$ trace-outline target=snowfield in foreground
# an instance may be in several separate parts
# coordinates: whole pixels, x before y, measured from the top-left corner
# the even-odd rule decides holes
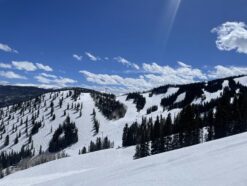
[[[246,174],[247,170],[247,133],[242,134],[210,142],[157,155],[137,160],[132,159],[134,152],[134,147],[122,149],[113,149],[95,152],[54,161],[44,164],[22,171],[13,174],[6,177],[0,181],[1,186],[62,186],[94,186],[99,185],[104,186],[146,186],[168,185],[171,186],[209,186],[213,185],[218,186],[247,186],[247,180]]]

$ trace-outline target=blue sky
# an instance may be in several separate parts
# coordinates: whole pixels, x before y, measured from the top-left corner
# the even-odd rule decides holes
[[[0,83],[5,84],[31,85],[45,87],[81,86],[103,90],[107,88],[112,91],[119,92],[142,90],[169,83],[186,83],[240,74],[247,74],[247,67],[246,63],[247,55],[247,0],[156,0],[103,0],[36,0],[0,0]]]

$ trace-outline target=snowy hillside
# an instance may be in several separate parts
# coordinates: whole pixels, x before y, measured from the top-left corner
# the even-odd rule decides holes
[[[66,115],[70,116],[71,120],[74,121],[78,130],[79,142],[66,149],[69,154],[78,154],[78,150],[84,146],[88,146],[91,140],[95,140],[97,137],[106,136],[111,140],[114,141],[115,147],[122,145],[122,136],[123,128],[126,123],[130,124],[136,121],[141,122],[142,117],[150,117],[155,118],[160,115],[166,117],[170,113],[172,114],[172,118],[181,111],[182,107],[169,108],[165,109],[161,104],[161,100],[175,96],[174,99],[173,104],[182,103],[189,94],[183,87],[177,86],[168,86],[164,92],[156,94],[154,90],[141,94],[145,99],[145,105],[138,113],[136,106],[132,99],[126,100],[127,95],[117,97],[117,101],[124,104],[127,111],[123,118],[110,120],[105,117],[95,105],[95,102],[89,93],[80,93],[76,100],[72,99],[72,95],[68,96],[70,91],[68,90],[47,93],[42,96],[40,104],[35,103],[35,100],[23,104],[21,107],[27,107],[24,113],[20,114],[21,109],[15,106],[7,107],[0,109],[1,113],[0,122],[2,131],[0,143],[1,151],[13,151],[20,150],[23,145],[27,144],[28,137],[26,137],[25,132],[26,128],[25,124],[20,125],[21,119],[24,124],[28,119],[28,130],[30,131],[32,127],[32,118],[35,114],[39,113],[39,114],[35,121],[41,121],[42,125],[39,129],[37,133],[32,136],[33,145],[37,153],[42,145],[43,151],[47,150],[50,139],[51,140],[54,130],[58,128],[59,124],[62,124],[66,117]],[[220,84],[219,89],[210,92],[202,88],[202,93],[200,97],[194,97],[190,104],[198,104],[207,103],[218,98],[222,95],[224,88],[229,86],[229,80],[219,80]],[[96,112],[96,117],[100,124],[99,131],[97,135],[93,137],[92,126],[93,128],[92,117],[93,108]],[[246,77],[242,77],[238,78],[235,78],[234,81],[242,85],[246,85]],[[55,118],[53,121],[50,115],[50,105],[53,101]],[[81,117],[79,111],[71,106],[76,105],[81,103]],[[147,113],[147,109],[153,106],[157,106],[156,110],[148,114]],[[9,136],[9,144],[4,148],[4,140],[8,134]],[[18,143],[14,145],[14,141],[17,135],[21,135],[18,139]],[[61,108],[59,106],[59,100],[64,99]],[[6,132],[3,132],[3,125]],[[217,80],[214,84],[218,84]],[[37,105],[35,109],[35,104]]]
[[[169,95],[174,92],[174,88],[169,89],[165,95],[158,95],[150,98],[145,92],[146,103],[144,108],[138,113],[135,105],[132,100],[126,101],[126,96],[120,96],[116,99],[126,106],[127,111],[124,117],[117,120],[108,120],[99,110],[95,105],[95,102],[89,93],[81,93],[75,102],[70,95],[67,97],[69,90],[49,93],[44,94],[39,108],[34,109],[34,100],[30,102],[30,105],[26,111],[22,114],[20,114],[20,110],[12,111],[14,107],[6,107],[2,109],[2,118],[0,121],[3,125],[6,131],[2,136],[0,143],[1,151],[19,151],[23,145],[27,144],[28,139],[25,133],[26,128],[25,124],[20,125],[21,119],[23,123],[28,119],[28,129],[30,134],[32,127],[32,117],[39,111],[39,116],[34,120],[38,121],[42,121],[42,126],[39,128],[38,133],[33,135],[32,138],[34,148],[37,154],[41,145],[43,150],[47,150],[50,139],[51,140],[54,130],[58,128],[60,123],[61,125],[66,117],[63,112],[66,111],[66,115],[70,116],[71,120],[75,122],[78,129],[79,142],[68,148],[67,151],[70,155],[79,153],[77,152],[84,146],[88,146],[91,140],[95,141],[96,137],[107,136],[110,140],[114,141],[115,146],[121,146],[122,142],[122,136],[123,128],[126,123],[131,123],[135,121],[141,121],[141,118],[146,115],[146,109],[154,105],[159,105],[161,98],[167,97]],[[179,109],[167,110],[163,111],[163,107],[159,106],[157,111],[153,112],[148,116],[155,118],[156,116],[161,114],[165,116],[171,112],[173,116],[181,110]],[[93,129],[92,116],[91,116],[94,108],[96,111],[96,117],[100,124],[98,135],[93,136],[92,127]],[[83,105],[81,117],[80,112],[75,109],[69,108],[66,107],[73,105],[77,105],[78,103]],[[54,102],[54,113],[56,117],[54,121],[50,115],[50,103]],[[4,148],[4,140],[8,134],[9,136],[9,145]],[[18,139],[18,144],[14,143],[16,136],[21,133],[21,135]],[[63,103],[61,109],[59,106],[59,100],[63,98]]]
[[[247,153],[247,133],[242,134],[198,145],[153,156],[137,160],[132,160],[131,156],[133,155],[134,151],[133,147],[122,149],[111,149],[63,159],[54,161],[12,174],[0,180],[0,186],[7,186],[13,185],[24,186],[45,186],[49,185],[56,186],[65,186],[69,185],[78,186],[93,186],[97,185],[108,186],[152,186],[160,185],[179,186],[207,186],[211,185],[224,186],[246,186],[246,177],[247,163],[246,159]]]
[[[36,156],[41,153],[57,152],[48,150],[52,139],[58,144],[59,140],[67,138],[64,124],[69,116],[69,121],[76,126],[70,132],[77,135],[74,141],[70,139],[68,144],[59,147],[57,151],[63,150],[70,156],[75,156],[84,146],[89,152],[89,145],[101,138],[102,141],[106,136],[110,141],[113,148],[122,147],[123,130],[127,123],[130,127],[135,122],[139,124],[143,122],[143,118],[154,120],[158,117],[165,118],[169,117],[174,121],[184,108],[190,105],[197,105],[200,112],[197,113],[199,120],[203,120],[202,117],[208,115],[209,111],[216,112],[216,106],[221,105],[220,98],[224,97],[223,101],[226,99],[227,104],[238,105],[239,95],[245,95],[247,91],[246,88],[247,83],[246,76],[240,76],[199,83],[184,85],[168,85],[156,88],[152,90],[141,93],[133,93],[125,95],[117,96],[81,89],[76,89],[58,90],[46,93],[31,100],[6,107],[0,108],[0,151],[2,160],[5,162],[6,154],[12,157],[17,153],[22,153],[20,157],[5,165],[5,168],[11,165],[15,165],[23,158]],[[208,135],[209,131],[208,125],[201,122],[200,129],[203,133],[197,135],[201,137],[195,144],[204,140],[205,135]],[[245,131],[245,129],[230,126],[232,127],[223,135],[216,138],[223,137]],[[166,134],[167,135],[178,133],[178,128],[174,127],[175,132]],[[133,152],[131,152],[128,158],[133,159]],[[115,153],[115,149],[106,151]],[[216,132],[211,128],[211,134]],[[27,156],[23,151],[28,150]],[[95,128],[95,122],[99,125]],[[118,152],[125,151],[120,149]],[[183,144],[181,147],[187,146]],[[211,136],[210,140],[214,139]],[[129,145],[136,144],[136,142]]]

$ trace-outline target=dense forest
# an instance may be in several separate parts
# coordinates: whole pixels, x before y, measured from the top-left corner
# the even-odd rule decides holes
[[[212,101],[212,103],[193,105],[195,104],[187,104],[175,118],[171,118],[170,113],[166,118],[159,116],[154,120],[151,118],[147,119],[144,116],[141,123],[134,122],[130,127],[127,123],[123,131],[123,140],[122,145],[125,146],[136,145],[136,151],[135,158],[145,157],[151,154],[155,154],[180,148],[193,145],[207,141],[213,140],[247,131],[247,88],[233,83],[230,87],[226,87],[223,92],[221,98]],[[239,88],[239,93],[236,94],[234,86]]]
[[[126,109],[123,104],[118,101],[116,101],[116,96],[112,94],[100,93],[91,93],[91,95],[93,98],[95,102],[96,107],[100,110],[105,117],[110,120],[113,119],[118,119],[124,117],[126,112]]]

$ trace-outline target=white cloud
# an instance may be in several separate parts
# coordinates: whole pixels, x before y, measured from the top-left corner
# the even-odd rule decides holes
[[[37,69],[37,68],[32,62],[26,61],[12,61],[12,65],[17,69],[19,70],[32,71],[36,71]]]
[[[180,61],[176,62],[182,67],[189,68],[191,68],[191,65],[188,65]]]
[[[61,87],[65,87],[69,85],[67,84],[75,84],[77,81],[73,79],[70,78],[60,77],[56,79],[54,79],[54,83],[61,86]]]
[[[41,70],[43,70],[49,72],[53,71],[53,70],[50,66],[41,64],[42,63],[36,63],[36,66]]]
[[[109,74],[98,74],[83,70],[79,72],[85,77],[88,82],[93,83],[98,89],[102,88],[103,89],[107,88],[115,92],[120,92],[115,90],[119,89],[124,92],[133,91],[141,91],[168,84],[184,84],[196,82],[201,81],[207,81],[211,79],[215,79],[220,78],[231,76],[242,75],[247,74],[247,67],[225,66],[220,65],[216,66],[211,70],[206,70],[202,71],[201,69],[197,68],[193,68],[193,67],[182,62],[178,62],[178,67],[174,68],[170,66],[161,66],[155,63],[148,64],[144,63],[140,72],[143,73],[139,76],[123,77],[119,75]]]
[[[216,65],[218,66],[215,66],[213,70],[208,72],[208,77],[210,78],[214,78],[214,79],[227,77],[232,76],[243,75],[247,75],[247,67],[242,67],[230,66],[228,67],[220,65]]]
[[[12,69],[10,68],[12,68],[11,64],[4,63],[0,63],[0,68]]]
[[[5,77],[3,78],[14,79],[28,79],[26,77],[18,74],[12,71],[0,71],[0,76]]]
[[[50,78],[57,78],[57,76],[52,74],[42,73],[41,74],[42,76]]]
[[[117,62],[127,66],[128,67],[134,68],[134,69],[138,70],[141,68],[136,64],[131,62],[124,58],[120,56],[116,57],[113,59],[117,61]]]
[[[100,74],[90,73],[92,72],[86,71],[80,71],[81,74],[83,74],[88,82],[95,83],[99,85],[110,85],[121,86],[128,89],[129,90],[134,90],[136,91],[141,89],[143,89],[141,90],[150,88],[153,86],[142,77],[141,76],[137,78],[131,78],[129,77],[125,78],[118,75]]]
[[[212,33],[216,33],[217,35],[216,45],[219,50],[226,51],[236,50],[237,52],[247,54],[247,25],[243,22],[226,22],[219,26],[213,29],[212,28]]]
[[[7,81],[2,81],[1,79],[0,84],[1,85],[6,85],[10,83]]]
[[[169,66],[161,66],[155,63],[149,64],[144,63],[143,66],[143,68],[146,73],[150,73],[153,74],[151,77],[150,75],[147,77],[151,78],[152,77],[156,79],[157,81],[157,77],[159,77],[163,79],[163,81],[167,81],[173,83],[182,83],[193,82],[197,80],[206,80],[207,78],[206,74],[202,72],[203,71],[197,68],[192,68],[191,66],[181,62],[178,62],[179,66],[178,68],[173,68]],[[158,76],[156,75],[155,77],[154,74],[158,74]]]
[[[96,56],[91,53],[87,52],[85,52],[85,55],[92,61],[100,61],[101,59],[101,58]]]
[[[55,85],[41,84],[27,83],[17,83],[14,85],[19,86],[23,86],[28,87],[26,86],[31,87],[37,87],[47,89],[62,88],[60,87]]]
[[[38,82],[43,84],[44,85],[56,87],[65,87],[69,85],[70,84],[74,84],[78,81],[68,78],[62,77],[58,77],[55,75],[43,73],[42,73],[39,75],[35,76],[35,78]]]
[[[18,53],[18,51],[14,49],[13,49],[9,46],[5,44],[0,43],[0,50],[5,51],[3,52],[7,52]]]
[[[35,80],[36,78],[38,82],[46,84],[50,84],[52,81],[52,80],[44,76],[40,75],[36,76],[35,75]]]
[[[77,61],[81,61],[83,57],[83,56],[75,54],[74,54],[71,56],[77,60]]]
[[[34,63],[27,61],[12,61],[12,67],[13,65],[16,69],[20,70],[31,71],[41,70],[49,72],[53,71],[53,70],[50,66],[39,63],[34,64]]]

